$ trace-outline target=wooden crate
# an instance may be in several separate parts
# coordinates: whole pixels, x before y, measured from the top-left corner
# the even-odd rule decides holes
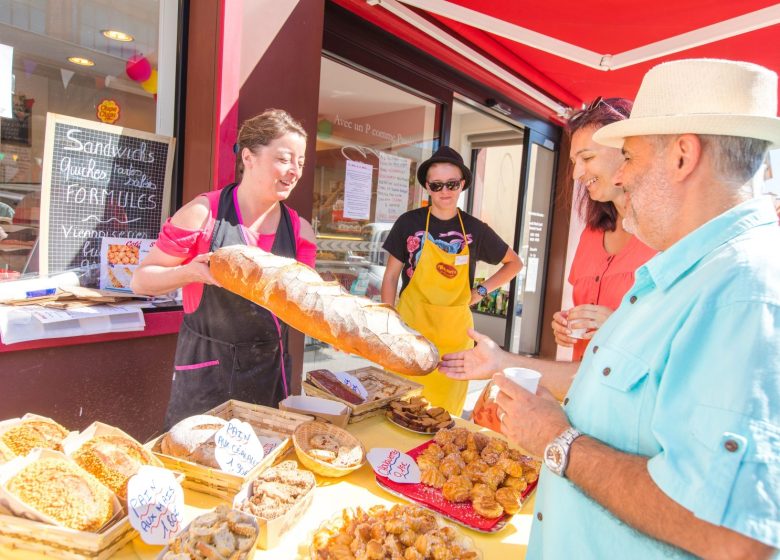
[[[422,392],[422,385],[376,367],[371,366],[347,371],[347,372],[361,380],[370,375],[398,386],[398,391],[389,396],[359,404],[354,404],[339,398],[317,387],[310,381],[307,374],[302,385],[306,394],[321,397],[340,402],[348,406],[351,411],[349,423],[354,423],[376,415],[383,414],[389,403],[395,400],[407,398],[418,395]],[[373,393],[369,392],[368,399],[372,398]]]
[[[313,420],[313,417],[234,400],[230,400],[204,413],[228,420],[235,418],[249,423],[258,436],[280,438],[283,442],[261,460],[258,465],[243,477],[162,453],[160,446],[164,434],[147,443],[146,447],[152,450],[168,469],[181,472],[186,476],[181,486],[230,501],[246,481],[251,480],[266,468],[272,465],[292,447],[292,434],[297,426],[305,422]]]
[[[48,557],[69,560],[77,560],[88,559],[103,560],[110,557],[139,534],[133,529],[127,516],[123,517],[100,533],[91,533],[48,524],[10,515],[0,512],[0,545],[13,549],[38,553]]]

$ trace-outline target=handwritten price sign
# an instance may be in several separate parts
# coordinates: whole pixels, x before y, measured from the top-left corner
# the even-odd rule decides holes
[[[420,483],[420,471],[418,466],[412,457],[404,453],[392,448],[373,448],[367,452],[367,458],[376,473],[389,479],[399,483]]]
[[[182,515],[184,502],[182,489],[171,472],[158,467],[148,466],[141,466],[138,473],[128,480],[128,506],[131,525],[139,532],[142,539],[145,543],[152,545],[165,545],[181,528]]]
[[[243,476],[249,473],[262,459],[265,455],[264,447],[251,427],[248,423],[234,418],[229,421],[227,425],[220,429],[215,435],[216,446],[215,451],[215,457],[221,469],[227,472]]]
[[[345,372],[334,372],[334,375],[338,378],[341,383],[345,385],[349,388],[354,392],[358,394],[364,399],[368,398],[368,393],[367,391],[358,378],[352,375]]]

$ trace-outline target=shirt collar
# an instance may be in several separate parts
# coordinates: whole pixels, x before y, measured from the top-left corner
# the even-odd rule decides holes
[[[716,248],[752,228],[777,222],[777,216],[768,197],[757,197],[744,202],[732,208],[701,226],[646,263],[642,268],[646,269],[656,286],[663,290],[667,288],[705,256]]]

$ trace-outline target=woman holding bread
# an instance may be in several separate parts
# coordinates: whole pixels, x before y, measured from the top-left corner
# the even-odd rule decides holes
[[[382,247],[390,253],[381,289],[382,301],[391,305],[395,303],[398,278],[402,276],[402,287],[397,309],[404,320],[436,345],[441,355],[471,348],[473,344],[466,331],[474,326],[470,308],[489,292],[509,282],[521,269],[522,263],[519,257],[487,224],[460,210],[457,205],[460,194],[470,186],[472,175],[459,153],[444,145],[433,156],[418,167],[417,178],[430,195],[431,206],[410,211],[399,217]],[[451,379],[436,370],[425,377],[414,377],[414,381],[423,385],[423,395],[432,405],[441,407],[453,414],[460,415],[465,402],[468,383]],[[475,267],[478,260],[501,265],[499,271],[472,290]]]
[[[208,263],[210,254],[220,247],[239,244],[259,247],[274,254],[292,258],[313,267],[316,250],[314,233],[310,224],[284,203],[302,175],[307,136],[303,126],[283,110],[270,109],[243,123],[238,135],[238,152],[243,171],[240,183],[200,195],[184,206],[164,225],[155,245],[133,275],[132,288],[136,293],[156,295],[183,288],[184,319],[180,329],[175,359],[171,394],[165,421],[166,429],[185,417],[204,412],[231,398],[274,407],[289,394],[291,364],[287,350],[287,327],[268,311],[240,296],[221,288],[211,274]]]

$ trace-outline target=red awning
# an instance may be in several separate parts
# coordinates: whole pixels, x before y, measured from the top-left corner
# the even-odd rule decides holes
[[[770,0],[741,0],[737,2],[715,2],[711,0],[597,1],[586,3],[576,0],[541,1],[529,0],[333,0],[338,4],[519,102],[552,119],[559,120],[560,108],[578,107],[599,95],[633,98],[646,71],[660,62],[684,58],[703,57],[742,60],[760,64],[780,73],[780,4]]]

